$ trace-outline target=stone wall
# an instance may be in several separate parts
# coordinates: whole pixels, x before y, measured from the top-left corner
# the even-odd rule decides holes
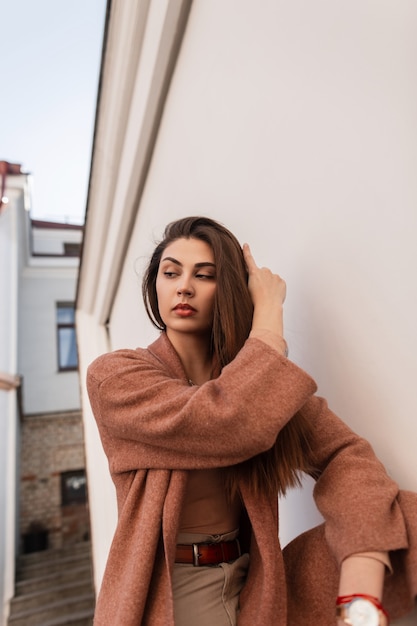
[[[89,538],[89,519],[87,502],[76,498],[67,502],[63,501],[62,476],[80,470],[82,476],[85,466],[83,428],[81,414],[77,411],[61,413],[25,416],[21,426],[21,432],[20,521],[21,551],[33,551],[33,543],[42,542],[46,534],[48,547],[53,548]]]

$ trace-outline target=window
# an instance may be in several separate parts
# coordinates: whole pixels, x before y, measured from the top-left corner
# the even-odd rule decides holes
[[[81,470],[76,470],[65,472],[61,474],[61,498],[62,506],[67,506],[77,504],[85,504],[87,500],[86,477],[85,472],[82,468]]]
[[[58,365],[59,371],[75,370],[78,366],[78,359],[76,343],[75,324],[75,311],[73,303],[57,303],[56,316],[57,321],[58,349]]]
[[[81,249],[81,244],[79,243],[72,243],[64,242],[64,256],[73,257],[80,257]]]

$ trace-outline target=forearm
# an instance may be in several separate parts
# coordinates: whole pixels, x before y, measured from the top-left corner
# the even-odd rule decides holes
[[[339,589],[339,597],[347,597],[357,595],[361,595],[370,596],[380,601],[382,600],[385,572],[391,568],[388,552],[367,552],[355,554],[345,559],[341,566]],[[337,624],[341,626],[345,623],[339,620]]]
[[[339,595],[344,596],[356,593],[361,593],[373,596],[381,599],[382,595],[385,572],[390,566],[389,558],[387,552],[367,552],[353,555],[345,559],[341,566],[339,589]]]

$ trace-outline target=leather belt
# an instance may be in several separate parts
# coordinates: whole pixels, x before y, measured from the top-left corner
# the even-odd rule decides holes
[[[197,566],[217,565],[223,562],[228,562],[236,560],[241,554],[240,544],[238,539],[214,543],[177,544],[176,548],[175,563],[190,564]]]

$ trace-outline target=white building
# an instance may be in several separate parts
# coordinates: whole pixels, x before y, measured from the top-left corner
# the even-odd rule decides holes
[[[30,456],[31,451],[20,450],[20,436],[26,416],[70,413],[70,420],[80,409],[80,399],[75,338],[74,304],[82,231],[82,226],[35,221],[30,218],[30,177],[22,172],[20,166],[0,161],[0,179],[2,195],[0,218],[0,290],[2,302],[0,311],[0,624],[5,623],[14,589],[15,559],[21,548],[22,539],[19,527],[20,455]]]
[[[390,473],[404,488],[417,489],[417,464],[415,455],[417,399],[415,391],[417,332],[414,313],[417,303],[416,267],[417,189],[415,182],[417,147],[415,30],[417,6],[412,0],[401,2],[292,2],[224,0],[113,0],[107,25],[84,244],[77,299],[77,320],[82,381],[89,361],[106,350],[148,344],[155,336],[141,304],[140,275],[144,263],[167,222],[186,215],[204,214],[224,222],[242,241],[249,241],[259,264],[273,267],[287,280],[286,333],[292,359],[310,372],[335,411],[358,432],[369,439]],[[83,396],[96,583],[99,587],[116,518],[114,491],[84,389]],[[282,502],[281,529],[283,543],[317,522],[318,517],[311,500],[311,484],[295,493]]]
[[[82,226],[26,219],[21,225],[30,231],[22,234],[24,239],[20,248],[22,256],[22,269],[19,280],[19,372],[23,377],[23,398],[24,412],[30,414],[74,410],[80,410],[80,399],[76,347],[74,329],[74,313],[75,297],[82,232]]]
[[[27,206],[25,201],[27,197],[27,177],[21,174],[20,166],[0,162],[1,203],[0,208],[0,290],[2,301],[0,309],[0,623],[4,624],[8,613],[9,602],[14,593],[15,558],[18,542],[16,521],[17,499],[17,470],[19,425],[18,402],[18,390],[20,386],[20,379],[18,375],[17,352],[18,312],[18,284],[19,262],[18,247],[19,213],[24,213]]]

